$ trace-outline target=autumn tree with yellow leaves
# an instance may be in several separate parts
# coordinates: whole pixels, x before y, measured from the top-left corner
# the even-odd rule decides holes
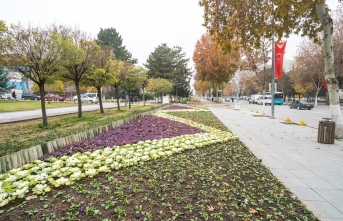
[[[224,89],[220,87],[223,83],[227,83],[232,77],[234,73],[238,67],[237,63],[239,54],[235,52],[228,54],[224,54],[223,50],[219,46],[209,34],[202,35],[200,40],[197,41],[193,55],[193,60],[195,64],[196,73],[195,80],[206,81],[211,83],[215,92],[216,88],[220,89]]]
[[[325,0],[306,0],[302,1],[268,0],[253,0],[249,1],[243,0],[228,1],[208,0],[200,0],[199,3],[204,10],[204,25],[210,33],[221,46],[225,52],[229,52],[240,47],[247,49],[259,47],[263,38],[279,40],[293,33],[308,36],[316,42],[324,42],[324,53],[325,69],[324,74],[328,87],[330,106],[330,114],[336,124],[336,128],[335,132],[337,137],[343,138],[343,120],[340,108],[339,97],[338,93],[339,87],[337,79],[334,73],[333,34],[334,33],[333,20]],[[323,39],[321,41],[318,32],[322,32]],[[240,43],[239,46],[235,46],[236,41]]]

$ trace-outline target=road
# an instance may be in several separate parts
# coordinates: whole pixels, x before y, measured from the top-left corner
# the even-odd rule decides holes
[[[319,121],[323,118],[331,118],[330,113],[330,109],[329,105],[320,104],[316,107],[311,110],[304,110],[290,109],[288,105],[284,104],[285,105],[275,105],[274,113],[274,117],[284,121],[288,116],[292,122],[298,123],[302,120],[305,120],[306,125],[317,128]],[[250,104],[246,101],[240,101],[241,105],[241,111],[249,111],[254,110],[255,113],[257,109],[259,113],[262,113],[262,105]],[[265,114],[271,115],[271,106],[267,105],[264,109]],[[230,102],[225,102],[225,104],[228,104],[233,107],[235,106]]]
[[[0,115],[0,123],[11,122],[12,122],[29,119],[34,119],[41,118],[42,114],[41,109],[35,109],[37,110],[22,111],[18,111],[2,113]],[[73,107],[52,108],[47,108],[46,111],[48,117],[51,116],[62,115],[64,114],[77,113],[79,107],[75,106],[71,106]],[[82,111],[90,111],[99,110],[99,104],[93,104],[91,105],[86,105],[82,106]],[[117,107],[117,103],[103,103],[103,107],[107,109],[108,108],[113,108]]]

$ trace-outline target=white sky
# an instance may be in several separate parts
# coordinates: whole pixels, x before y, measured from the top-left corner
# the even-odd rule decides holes
[[[7,24],[20,22],[25,25],[30,23],[36,26],[44,26],[54,23],[73,27],[77,26],[82,30],[91,34],[95,37],[101,28],[108,28],[113,27],[119,32],[123,39],[123,44],[132,53],[133,57],[138,59],[138,65],[145,63],[150,53],[160,44],[165,43],[170,47],[177,46],[181,46],[186,53],[186,57],[190,58],[189,66],[194,70],[192,58],[193,53],[196,42],[206,31],[201,25],[203,22],[203,10],[198,4],[198,0],[100,0],[96,1],[92,0],[0,0],[0,19],[5,21]],[[292,59],[296,49],[296,45],[299,44],[300,37],[292,35],[287,41],[285,59]],[[334,9],[338,4],[338,0],[327,0],[330,8]]]

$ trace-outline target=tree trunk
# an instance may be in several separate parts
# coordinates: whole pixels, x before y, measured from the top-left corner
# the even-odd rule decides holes
[[[178,97],[178,84],[176,87],[176,100]]]
[[[145,97],[144,88],[142,88],[143,94],[143,106],[145,106]]]
[[[326,4],[325,0],[320,4],[316,4],[316,10],[319,18],[323,26],[324,46],[325,75],[325,81],[327,82],[329,95],[330,111],[331,116],[333,120],[336,124],[335,133],[336,138],[343,138],[343,120],[342,115],[340,110],[339,93],[339,89],[338,82],[334,74],[333,67],[334,59],[332,38],[333,36],[333,21],[328,13],[325,8]]]
[[[41,107],[42,117],[43,123],[43,127],[47,127],[48,125],[47,117],[46,112],[44,94],[44,82],[40,83],[42,84],[39,84],[40,95],[41,99]]]
[[[314,106],[316,106],[317,108],[318,100],[318,95],[321,88],[317,88],[315,95],[315,102]]]
[[[129,105],[129,109],[131,109],[131,93],[130,95],[131,90],[128,90],[129,100],[128,101]]]
[[[103,113],[104,113],[104,110],[102,100],[101,87],[97,88],[99,102],[100,108],[100,112]]]
[[[82,106],[80,94],[79,82],[77,81],[75,81],[76,93],[77,93],[78,109],[78,118],[82,118]]]
[[[120,110],[119,95],[119,91],[118,86],[114,86],[116,95],[117,105],[117,109]]]

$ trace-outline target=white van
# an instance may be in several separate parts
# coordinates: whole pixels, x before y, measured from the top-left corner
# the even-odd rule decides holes
[[[263,96],[260,94],[252,94],[249,100],[249,104],[252,103],[253,104],[257,104],[258,103],[258,99]]]
[[[263,100],[263,96],[258,98],[257,104],[263,105],[263,103],[266,105],[271,105],[272,103],[272,96],[270,95],[265,95]]]
[[[98,93],[86,93],[84,94],[91,98],[98,98]]]

